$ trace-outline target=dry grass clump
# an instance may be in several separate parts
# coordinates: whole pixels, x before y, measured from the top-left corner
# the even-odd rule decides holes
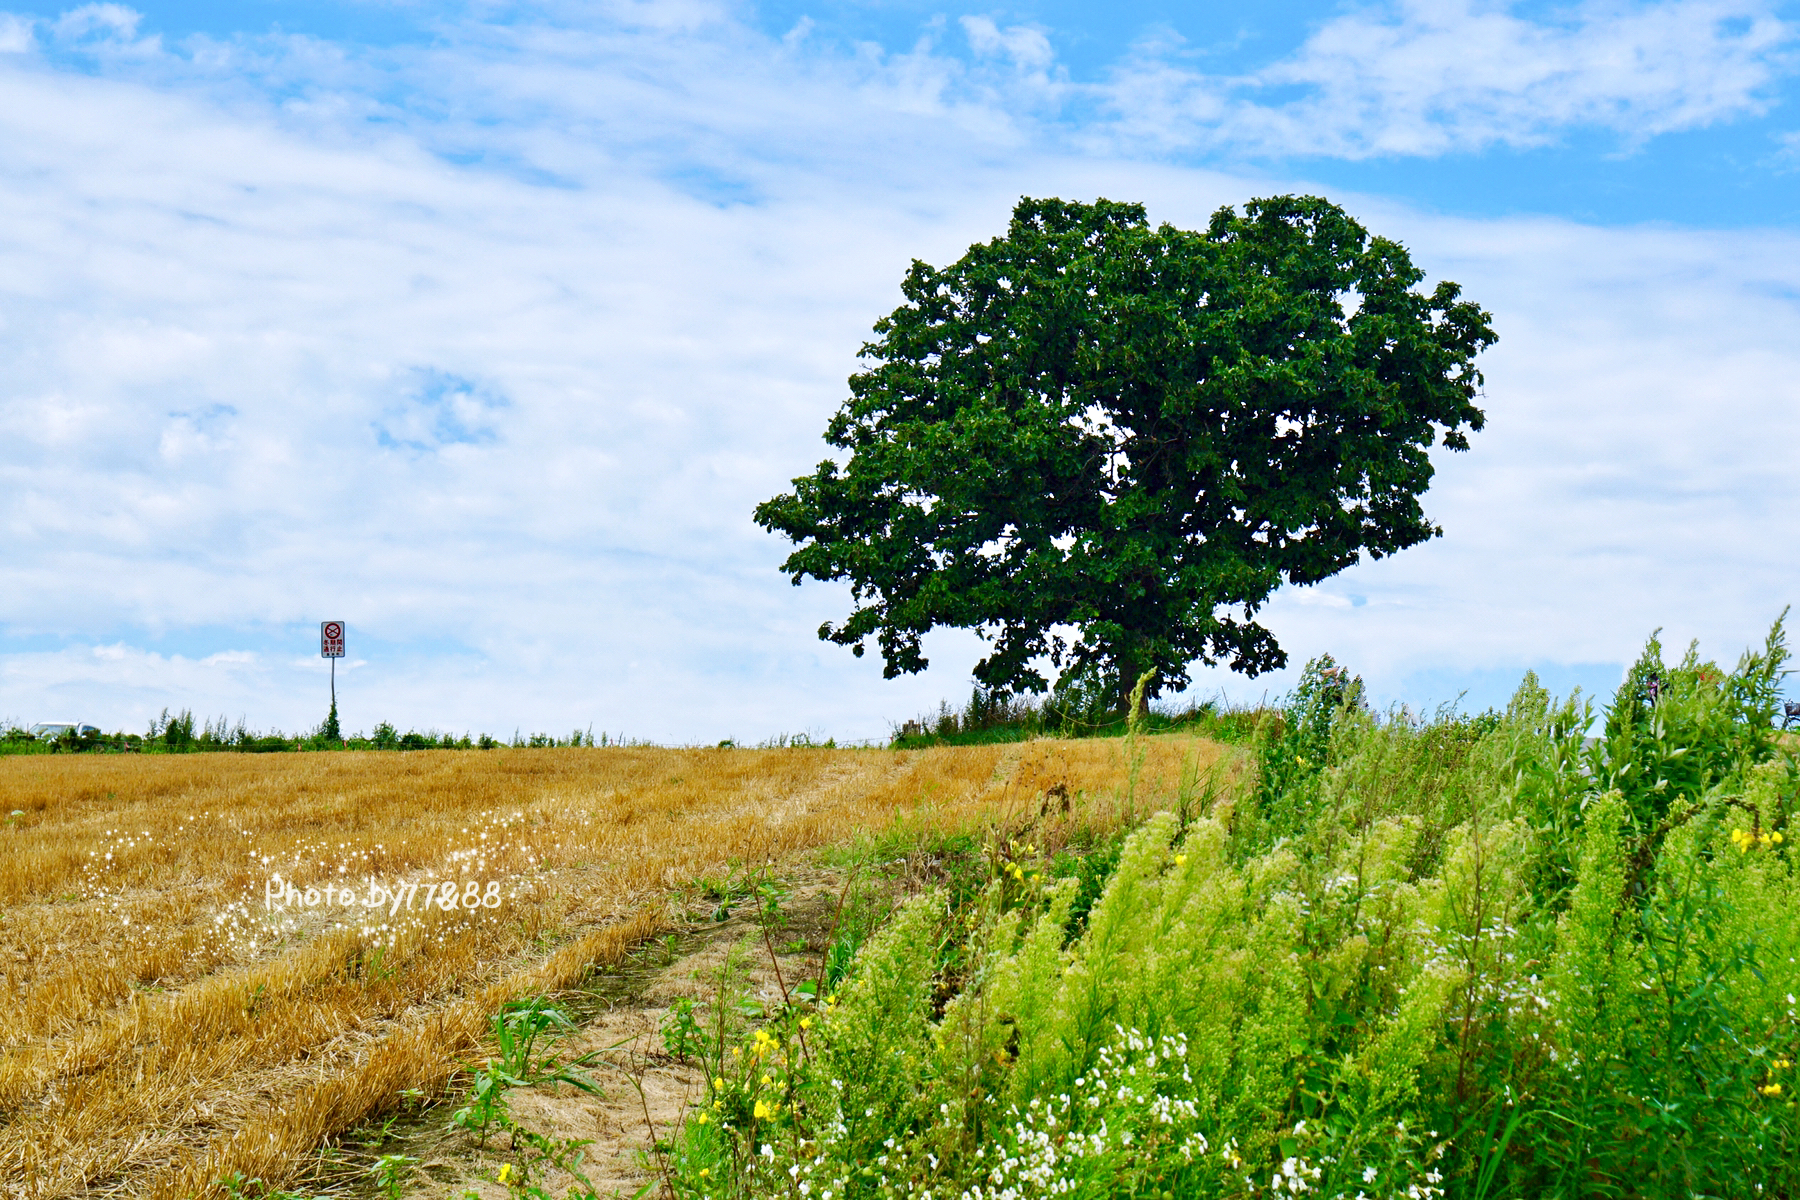
[[[1065,796],[1111,806],[1166,796],[1217,761],[1219,748],[1187,738],[1154,738],[1139,742],[1046,742],[897,753],[875,750],[510,749],[484,753],[23,757],[0,760],[0,812],[17,811],[0,833],[0,996],[11,1018],[0,1034],[0,1178],[21,1198],[101,1194],[189,1198],[231,1170],[278,1182],[323,1138],[390,1104],[402,1089],[439,1090],[484,1034],[488,1016],[507,998],[570,986],[658,930],[667,889],[734,864],[773,862],[903,821],[945,830],[1055,816]],[[366,906],[371,889],[446,883],[499,904],[411,911]],[[268,899],[275,879],[300,891],[354,888],[352,902],[280,907]]]

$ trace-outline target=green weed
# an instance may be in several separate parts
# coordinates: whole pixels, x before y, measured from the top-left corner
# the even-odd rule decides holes
[[[1310,665],[1289,705],[1257,726],[1258,778],[1239,795],[1188,780],[1128,836],[1083,842],[1048,861],[1018,838],[908,850],[907,878],[932,883],[862,939],[835,938],[817,987],[795,990],[761,1020],[712,1030],[707,1101],[682,1130],[668,1163],[680,1196],[946,1196],[1445,1197],[1759,1197],[1800,1195],[1800,881],[1791,840],[1800,773],[1773,728],[1787,651],[1781,623],[1730,672],[1689,653],[1667,666],[1654,639],[1606,710],[1602,736],[1584,740],[1594,709],[1576,697],[1557,703],[1528,675],[1505,712],[1425,718],[1370,712],[1353,677],[1326,658]]]
[[[452,1113],[449,1126],[476,1133],[483,1146],[490,1127],[497,1124],[508,1132],[516,1128],[511,1122],[507,1093],[510,1088],[567,1084],[591,1094],[600,1095],[599,1085],[579,1069],[592,1061],[592,1054],[565,1063],[554,1052],[555,1041],[575,1027],[567,1015],[541,997],[510,1002],[490,1021],[498,1055],[471,1072],[470,1102]]]

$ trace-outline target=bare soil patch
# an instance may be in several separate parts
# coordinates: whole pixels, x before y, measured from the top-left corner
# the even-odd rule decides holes
[[[594,1056],[587,1073],[605,1090],[599,1098],[565,1085],[513,1089],[508,1098],[515,1121],[551,1138],[587,1142],[579,1169],[602,1195],[632,1196],[657,1179],[654,1145],[673,1136],[706,1089],[699,1063],[679,1058],[666,1050],[663,1026],[675,1002],[693,1000],[702,1019],[715,996],[718,975],[735,946],[743,946],[749,996],[771,1009],[805,979],[817,979],[844,894],[845,872],[797,866],[777,878],[787,894],[766,938],[753,901],[744,899],[726,919],[689,921],[639,945],[627,960],[578,987],[551,997],[580,1027],[558,1043],[556,1053],[565,1060]],[[523,1156],[504,1134],[490,1136],[486,1144],[447,1123],[460,1098],[454,1090],[444,1101],[336,1140],[304,1182],[317,1192],[359,1197],[379,1195],[367,1171],[384,1154],[414,1159],[403,1195],[421,1200],[474,1195],[484,1200],[505,1200],[509,1190],[497,1180],[503,1164],[517,1169]],[[574,1175],[551,1169],[534,1178],[556,1195],[579,1183]]]

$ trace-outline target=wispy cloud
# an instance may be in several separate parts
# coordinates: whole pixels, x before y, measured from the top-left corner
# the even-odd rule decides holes
[[[24,54],[34,49],[36,44],[33,27],[33,23],[30,19],[13,14],[0,13],[0,54]]]
[[[472,380],[451,373],[423,367],[407,373],[401,397],[374,422],[378,442],[384,447],[409,450],[417,453],[436,452],[451,446],[488,444],[497,440],[500,422],[511,402],[503,395]]]
[[[1575,130],[1602,130],[1630,142],[1766,111],[1775,100],[1774,85],[1793,71],[1795,27],[1758,0],[1664,0],[1652,3],[1591,3],[1545,19],[1520,16],[1515,5],[1474,0],[1403,0],[1361,8],[1322,23],[1297,51],[1252,74],[1222,78],[1185,66],[1168,38],[1147,45],[1118,71],[1107,95],[1120,133],[1158,145],[1227,150],[1268,157],[1314,155],[1354,158],[1382,155],[1428,155],[1542,145]]]
[[[135,39],[142,15],[129,7],[112,3],[92,3],[73,8],[48,24],[58,40],[73,42],[98,41],[129,43]]]
[[[1769,160],[1769,165],[1782,172],[1791,172],[1800,168],[1800,131],[1791,131],[1776,136],[1776,148]]]
[[[755,736],[804,727],[866,736],[966,686],[967,637],[934,637],[940,672],[894,685],[811,634],[845,605],[834,588],[790,589],[775,568],[785,549],[752,527],[748,511],[824,455],[818,436],[874,318],[898,303],[897,283],[912,256],[943,262],[1000,230],[1018,194],[1144,198],[1157,218],[1198,226],[1216,205],[1289,187],[1158,161],[1143,148],[1206,137],[1242,146],[1339,146],[1333,153],[1434,152],[1589,121],[1631,136],[1752,106],[1786,32],[1765,15],[1695,27],[1687,89],[1579,67],[1598,39],[1701,11],[1693,4],[1585,10],[1554,28],[1493,10],[1375,10],[1328,21],[1284,67],[1288,99],[1271,98],[1275,75],[1206,83],[1169,51],[1097,86],[1071,83],[1046,54],[1046,32],[989,21],[946,25],[900,54],[764,37],[713,6],[643,4],[597,18],[526,12],[509,23],[449,22],[431,45],[372,50],[288,36],[142,44],[142,24],[93,13],[79,38],[123,39],[140,50],[66,65],[57,22],[14,23],[19,51],[0,68],[0,623],[0,711],[138,724],[167,703],[298,728],[322,715],[314,672],[289,660],[330,616],[382,651],[348,685],[362,718],[506,731],[575,722],[665,737]],[[1389,682],[1427,665],[1623,656],[1656,623],[1740,643],[1800,581],[1765,548],[1783,527],[1769,495],[1800,490],[1792,464],[1800,255],[1771,235],[1598,230],[1563,222],[1438,220],[1367,198],[1339,197],[1495,311],[1502,339],[1488,366],[1491,426],[1427,501],[1451,537],[1333,582],[1340,604],[1283,599],[1272,609],[1296,656],[1331,648]],[[1444,58],[1432,20],[1565,65],[1506,82],[1503,54],[1405,89],[1408,67]],[[1129,92],[1164,69],[1170,87]],[[1323,97],[1348,96],[1336,125]]]
[[[1566,9],[1526,13],[1515,0],[1383,0],[1318,21],[1304,41],[1253,70],[1210,71],[1171,28],[1147,37],[1100,78],[1076,82],[1056,59],[1054,29],[976,14],[930,24],[907,50],[818,41],[805,19],[779,38],[757,32],[722,4],[647,2],[596,6],[519,6],[499,20],[450,15],[433,18],[431,43],[377,48],[336,45],[301,36],[189,37],[174,45],[137,34],[141,16],[120,4],[87,4],[52,20],[0,15],[0,50],[33,51],[153,85],[211,89],[242,102],[260,93],[283,125],[379,136],[400,130],[454,160],[516,170],[532,182],[575,184],[625,164],[815,160],[835,154],[871,164],[889,159],[897,129],[929,120],[936,136],[992,144],[1087,148],[1135,156],[1182,152],[1265,158],[1419,156],[1543,145],[1579,130],[1607,131],[1625,144],[1767,112],[1796,68],[1796,28],[1767,0],[1595,0]]]

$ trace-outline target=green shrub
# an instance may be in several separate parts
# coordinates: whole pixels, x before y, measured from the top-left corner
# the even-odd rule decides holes
[[[1280,722],[1262,727],[1256,785],[1184,816],[1162,811],[1115,845],[1042,864],[1016,841],[989,846],[983,879],[914,899],[857,954],[833,1002],[778,1010],[716,1078],[712,1106],[683,1133],[673,1164],[685,1196],[933,1197],[1146,1196],[1790,1197],[1799,1194],[1800,892],[1790,839],[1797,771],[1771,728],[1786,650],[1781,623],[1730,673],[1689,654],[1664,667],[1654,641],[1605,711],[1604,734],[1587,744],[1590,705],[1555,701],[1529,676],[1503,713],[1377,718],[1329,659],[1312,664]]]
[[[942,702],[937,710],[896,726],[890,743],[894,749],[911,749],[931,746],[1012,743],[1039,737],[1123,737],[1132,732],[1130,721],[1116,709],[1118,698],[1111,684],[1095,675],[1065,673],[1054,690],[1041,700],[976,687],[963,709]],[[1165,706],[1151,711],[1140,725],[1143,732],[1188,732],[1234,743],[1251,742],[1272,715],[1256,708],[1231,708],[1206,700],[1182,709]]]
[[[63,753],[189,753],[222,752],[265,753],[293,751],[467,749],[496,749],[501,743],[484,733],[477,742],[466,734],[459,738],[449,733],[409,731],[401,735],[390,722],[381,722],[369,736],[341,737],[334,704],[320,730],[292,738],[278,731],[261,733],[250,730],[241,718],[234,724],[224,717],[202,723],[187,709],[173,715],[166,709],[151,722],[147,735],[87,731],[80,734],[67,733],[55,738],[38,738],[17,727],[0,727],[0,755]],[[573,746],[608,744],[604,734],[597,742],[590,733],[575,731],[566,742],[543,736],[542,745]]]

